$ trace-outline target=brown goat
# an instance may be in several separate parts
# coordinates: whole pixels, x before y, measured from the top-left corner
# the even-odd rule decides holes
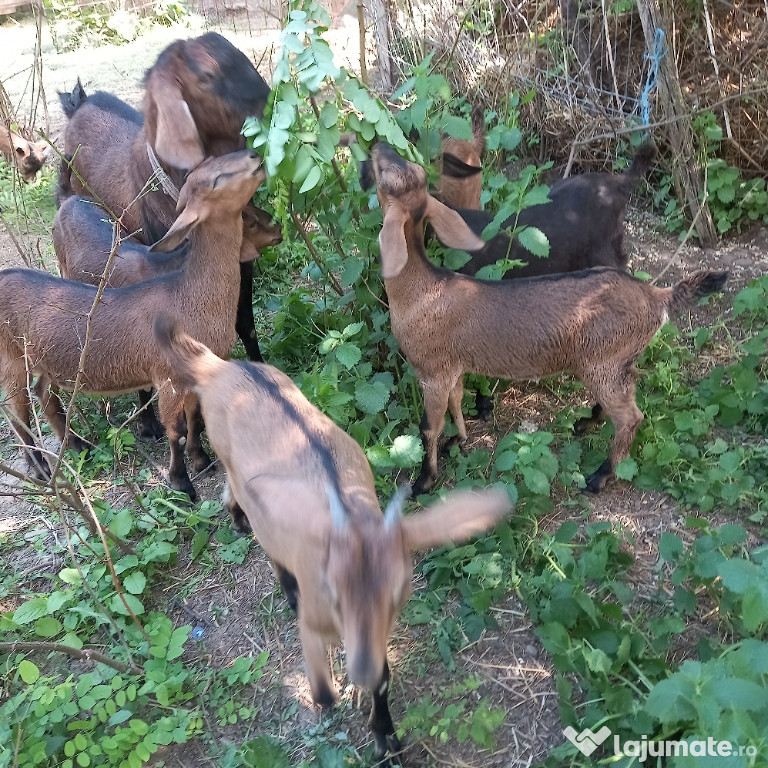
[[[189,176],[179,196],[179,214],[169,231],[153,248],[166,251],[180,246],[186,251],[184,268],[138,284],[104,291],[97,304],[97,288],[24,268],[0,271],[0,385],[21,439],[26,443],[29,462],[39,475],[45,475],[45,465],[30,433],[28,375],[39,375],[35,388],[52,429],[65,442],[65,422],[57,388],[73,389],[79,377],[81,392],[112,395],[161,386],[169,377],[176,382],[157,346],[151,328],[152,319],[160,312],[170,313],[185,330],[224,356],[230,352],[235,342],[234,325],[238,294],[237,277],[242,234],[241,212],[265,177],[259,157],[254,151],[243,151],[204,161]],[[172,487],[196,497],[184,464],[183,437],[196,470],[203,470],[210,462],[200,443],[200,426],[196,398],[183,388],[167,386],[159,392],[159,415],[168,435],[171,452],[169,480]],[[90,325],[87,353],[83,357],[89,315]],[[84,442],[72,436],[74,447],[81,451]]]
[[[0,152],[8,158],[16,167],[25,182],[30,183],[44,164],[49,145],[44,141],[32,142],[13,131],[0,121]]]
[[[434,195],[441,201],[452,208],[481,209],[482,175],[482,159],[485,148],[484,113],[482,107],[476,106],[472,109],[471,119],[473,140],[461,140],[448,136],[444,136],[441,143],[440,174]]]
[[[437,477],[437,444],[447,408],[457,426],[459,442],[467,438],[461,407],[465,371],[504,378],[535,380],[561,372],[571,372],[585,384],[615,427],[609,458],[586,481],[588,491],[597,492],[603,488],[619,462],[628,456],[643,415],[635,400],[636,361],[668,316],[701,296],[722,288],[727,272],[698,271],[670,288],[653,287],[619,270],[603,268],[539,278],[504,281],[483,281],[433,266],[426,257],[423,236],[426,219],[448,246],[467,250],[478,239],[458,214],[429,195],[424,169],[399,157],[389,145],[380,142],[373,148],[372,163],[384,220],[379,239],[383,278],[389,302],[392,331],[421,384],[424,396],[422,431],[426,454],[414,492],[429,491]]]
[[[59,95],[69,121],[64,136],[64,152],[72,164],[63,163],[59,183],[59,201],[71,193],[93,196],[120,220],[125,229],[149,246],[163,236],[174,221],[175,198],[187,172],[207,157],[217,156],[246,147],[241,131],[246,116],[262,116],[270,89],[245,55],[219,34],[209,32],[197,38],[177,41],[166,48],[146,74],[143,115],[109,93],[98,92],[86,97],[79,82],[72,93]],[[241,260],[237,331],[251,359],[261,360],[252,309],[253,258],[257,257],[247,240],[243,240],[246,250]]]
[[[64,200],[53,221],[53,243],[62,277],[94,285],[99,285],[115,240],[117,223],[91,198],[79,195]],[[152,253],[149,247],[132,237],[120,226],[120,243],[106,280],[107,286],[113,288],[137,283],[180,268],[183,264],[183,254],[168,255]],[[248,206],[243,213],[244,235],[250,246],[246,258],[250,258],[254,251],[260,255],[260,249],[279,243],[282,238],[281,229],[264,211]],[[241,249],[242,259],[247,249]]]
[[[386,645],[395,619],[412,590],[412,552],[466,538],[492,527],[511,508],[507,492],[499,489],[479,493],[459,492],[427,510],[405,517],[400,514],[406,493],[398,492],[383,516],[379,504],[370,465],[359,444],[308,401],[288,376],[269,365],[223,361],[163,317],[156,320],[154,325],[158,344],[179,383],[198,394],[210,443],[227,470],[229,507],[241,529],[247,522],[269,558],[290,603],[298,614],[299,632],[313,700],[323,706],[333,705],[335,695],[327,660],[327,643],[343,638],[350,681],[373,691],[370,725],[375,737],[375,760],[400,748],[388,707],[389,670]]]

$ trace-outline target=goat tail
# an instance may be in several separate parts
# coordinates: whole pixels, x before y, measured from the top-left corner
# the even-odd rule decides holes
[[[656,146],[652,141],[648,140],[638,147],[632,163],[623,176],[631,178],[633,185],[635,180],[645,175],[651,167],[658,154]]]
[[[730,274],[726,271],[715,271],[701,270],[683,279],[672,287],[667,307],[670,314],[685,308],[704,296],[721,290]]]
[[[153,330],[157,342],[162,352],[166,357],[174,373],[172,380],[189,389],[206,386],[217,370],[225,361],[215,355],[203,344],[197,341],[181,330],[176,322],[166,315],[158,315],[154,321]]]
[[[86,101],[87,96],[78,77],[76,84],[71,93],[61,92],[58,95],[64,112],[67,118],[71,118],[77,110]]]

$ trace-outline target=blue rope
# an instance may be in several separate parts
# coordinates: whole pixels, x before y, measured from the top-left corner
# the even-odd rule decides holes
[[[657,85],[659,64],[662,58],[667,54],[668,50],[665,46],[665,36],[664,32],[661,28],[657,28],[654,33],[653,53],[645,52],[644,58],[650,61],[650,65],[645,86],[639,98],[642,124],[647,126],[650,122],[650,93],[655,90]]]

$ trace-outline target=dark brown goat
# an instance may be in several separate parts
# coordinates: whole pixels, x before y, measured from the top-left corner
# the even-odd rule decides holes
[[[159,55],[155,64],[146,72],[143,115],[109,93],[98,92],[86,97],[79,82],[72,93],[59,95],[69,120],[64,137],[64,154],[71,159],[71,168],[63,164],[59,187],[60,199],[71,193],[93,196],[120,220],[125,229],[149,246],[161,238],[174,221],[176,197],[186,174],[206,157],[217,156],[243,148],[246,142],[240,131],[247,116],[262,116],[270,89],[246,56],[219,34],[208,33],[196,38],[174,42]],[[241,261],[237,331],[251,359],[261,360],[252,309],[253,255]]]
[[[561,372],[571,372],[585,384],[615,427],[609,458],[586,480],[589,491],[599,492],[613,475],[614,467],[628,456],[642,417],[635,400],[636,360],[669,315],[702,296],[722,288],[727,272],[699,271],[670,288],[656,288],[616,269],[602,268],[546,277],[504,281],[481,280],[436,267],[427,260],[424,244],[424,224],[427,219],[448,246],[466,250],[481,241],[458,214],[429,195],[424,168],[401,159],[390,146],[381,142],[373,147],[372,162],[384,222],[379,236],[382,270],[389,303],[392,331],[421,384],[424,396],[422,431],[426,454],[414,492],[428,491],[437,479],[437,444],[447,408],[457,426],[459,442],[467,438],[461,407],[464,372],[507,378],[535,380]]]
[[[599,266],[627,269],[628,256],[623,252],[624,218],[628,200],[639,179],[648,171],[656,156],[656,148],[650,141],[639,147],[630,167],[623,174],[587,173],[559,180],[549,189],[550,202],[526,208],[504,222],[501,229],[529,226],[538,228],[547,236],[549,243],[549,257],[535,258],[515,237],[511,243],[508,233],[501,232],[477,249],[469,251],[471,258],[458,272],[474,276],[481,268],[505,258],[527,262],[525,267],[513,267],[504,274],[504,278],[512,279],[579,270]],[[473,232],[479,236],[494,217],[492,213],[453,206]]]
[[[160,312],[166,313],[192,336],[201,340],[220,355],[229,355],[235,341],[234,323],[238,296],[237,277],[242,235],[241,214],[265,176],[259,156],[251,149],[206,160],[190,173],[180,193],[178,218],[154,248],[163,252],[179,247],[186,251],[183,268],[140,283],[104,291],[97,303],[97,288],[30,269],[11,269],[0,272],[0,385],[32,468],[43,477],[47,469],[30,431],[28,379],[38,375],[35,391],[42,402],[51,427],[62,441],[69,439],[79,451],[85,447],[78,437],[65,434],[66,423],[57,389],[73,389],[78,380],[83,393],[114,395],[163,385],[169,377],[175,386],[164,386],[159,394],[158,409],[169,439],[171,454],[169,481],[172,487],[196,496],[184,463],[183,437],[197,471],[204,469],[211,461],[202,448],[196,397],[178,384],[154,341],[150,323]]]

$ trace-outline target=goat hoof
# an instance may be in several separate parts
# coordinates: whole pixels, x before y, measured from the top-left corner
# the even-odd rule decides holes
[[[613,476],[612,467],[610,459],[606,459],[599,468],[585,479],[586,485],[585,490],[590,493],[596,494],[602,491]]]
[[[34,451],[27,459],[27,463],[29,474],[38,480],[46,482],[51,480],[51,473],[50,468],[42,453],[38,451]]]
[[[436,481],[436,479],[422,474],[413,484],[412,489],[412,497],[414,498],[422,494],[429,493],[434,486]]]
[[[189,500],[193,502],[197,500],[197,493],[188,477],[183,479],[171,480],[169,483],[172,489],[185,493],[189,496]]]
[[[576,421],[573,426],[574,434],[578,436],[585,434],[592,424],[593,420],[588,417],[584,417],[586,418],[581,418]]]
[[[71,450],[79,454],[84,451],[89,452],[92,447],[85,440],[74,434],[69,434],[66,441],[66,447]]]
[[[147,440],[156,441],[162,438],[165,434],[165,430],[161,423],[156,418],[143,420],[141,422],[139,432],[140,437]]]
[[[211,466],[212,462],[211,458],[203,451],[200,451],[199,455],[195,456],[193,460],[193,466],[196,472],[198,473],[202,472]]]
[[[477,394],[476,397],[475,406],[478,418],[486,422],[491,420],[493,415],[493,397],[485,395]]]

